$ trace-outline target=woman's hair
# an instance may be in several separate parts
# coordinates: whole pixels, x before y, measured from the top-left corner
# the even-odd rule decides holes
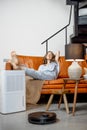
[[[50,62],[55,62],[55,55],[52,51],[48,51],[43,58],[43,64],[46,64],[47,62],[47,58],[46,58],[49,52],[52,54],[52,60],[51,58]]]

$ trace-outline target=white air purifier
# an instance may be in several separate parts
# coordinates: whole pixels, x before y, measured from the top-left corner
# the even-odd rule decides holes
[[[26,110],[26,103],[25,98],[26,100],[25,84],[25,74],[24,70],[1,70],[0,75],[0,113],[6,114],[8,113],[12,113]]]

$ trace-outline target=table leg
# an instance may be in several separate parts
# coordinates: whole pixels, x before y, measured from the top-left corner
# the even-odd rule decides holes
[[[63,95],[61,93],[58,105],[58,107],[59,109],[62,101],[62,97]]]
[[[69,108],[67,99],[66,94],[63,94],[64,103],[66,108],[66,111],[69,115]]]
[[[51,94],[46,107],[46,110],[47,112],[52,102],[54,95],[55,94]]]
[[[61,93],[58,105],[58,107],[59,109],[62,101],[63,93]],[[62,89],[63,91],[65,89],[66,83],[68,81],[64,80],[63,79],[64,83]]]
[[[75,87],[74,96],[73,107],[73,111],[72,109],[73,117],[75,115],[75,111],[76,103],[77,95],[78,85],[79,81],[77,79]]]
[[[65,87],[67,82],[67,80],[64,80],[64,83],[62,88],[62,92],[60,96],[59,105],[58,103],[58,107],[59,109],[61,104],[62,98],[63,95],[64,104],[65,104],[66,111],[69,115],[69,108],[67,99],[65,91]]]

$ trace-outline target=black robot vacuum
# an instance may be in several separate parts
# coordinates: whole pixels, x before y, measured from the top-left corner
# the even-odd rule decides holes
[[[28,121],[33,124],[39,124],[43,125],[44,124],[48,124],[56,122],[56,114],[53,112],[47,112],[41,111],[43,112],[35,112],[28,114]]]

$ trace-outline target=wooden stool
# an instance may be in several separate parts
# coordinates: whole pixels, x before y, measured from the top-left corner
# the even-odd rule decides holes
[[[54,90],[50,96],[50,98],[49,98],[46,108],[46,110],[47,112],[52,102],[53,98],[55,94],[59,94],[60,96],[58,107],[59,109],[61,104],[62,98],[63,96],[63,98],[66,110],[66,111],[69,115],[69,110],[68,103],[66,95],[66,93],[69,93],[71,91],[62,89],[57,91]]]

